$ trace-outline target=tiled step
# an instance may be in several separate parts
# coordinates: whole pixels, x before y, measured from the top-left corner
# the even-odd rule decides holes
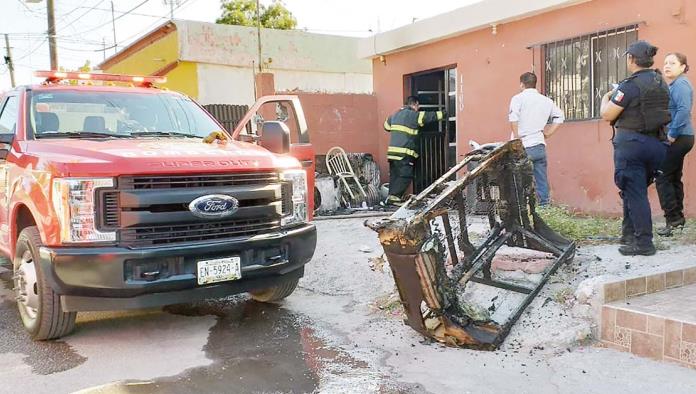
[[[619,350],[630,352],[636,355],[661,360],[676,362],[692,368],[696,368],[696,283],[607,303],[602,307],[601,340],[610,347]]]

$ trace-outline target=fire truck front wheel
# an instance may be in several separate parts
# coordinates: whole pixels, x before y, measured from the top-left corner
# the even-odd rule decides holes
[[[46,340],[59,338],[70,333],[74,328],[76,317],[76,312],[63,312],[59,295],[55,293],[47,282],[39,260],[39,249],[42,245],[41,239],[38,229],[34,226],[26,228],[20,233],[13,262],[13,271],[14,292],[22,322],[25,328],[34,340]]]
[[[278,302],[291,295],[297,287],[300,278],[295,278],[286,280],[276,286],[264,289],[252,291],[250,293],[252,299],[258,302],[269,303]]]

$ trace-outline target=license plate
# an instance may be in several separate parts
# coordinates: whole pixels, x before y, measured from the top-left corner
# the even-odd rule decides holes
[[[230,257],[226,258],[200,261],[197,262],[197,277],[198,285],[202,285],[219,282],[241,279],[241,264],[240,257]]]

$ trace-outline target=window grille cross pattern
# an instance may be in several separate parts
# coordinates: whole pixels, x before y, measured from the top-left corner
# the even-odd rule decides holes
[[[598,118],[602,95],[611,88],[611,84],[619,82],[627,77],[628,73],[624,55],[628,46],[638,39],[638,24],[612,29],[545,44],[541,46],[543,66],[544,93],[556,101],[558,106],[564,111],[567,120],[581,120]]]

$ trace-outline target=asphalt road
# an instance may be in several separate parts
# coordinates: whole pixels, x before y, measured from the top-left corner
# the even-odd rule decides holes
[[[75,333],[58,341],[32,342],[23,330],[13,297],[9,262],[3,260],[0,275],[0,393],[65,393],[79,391],[96,392],[169,393],[207,392],[216,393],[290,393],[355,391],[407,392],[418,389],[418,385],[402,385],[371,371],[367,363],[350,355],[336,343],[344,342],[341,334],[305,311],[305,306],[315,305],[319,296],[322,307],[334,307],[339,314],[346,310],[346,299],[332,289],[347,272],[322,277],[312,274],[325,288],[324,294],[301,286],[285,303],[278,305],[257,303],[244,294],[227,299],[137,311],[79,314]],[[327,256],[331,244],[323,243],[317,251],[317,256]],[[366,258],[362,252],[351,249],[363,264]],[[376,238],[370,247],[376,248]]]
[[[560,328],[573,331],[573,321],[560,306],[540,302],[532,305],[499,352],[484,352],[450,348],[430,343],[402,323],[401,318],[374,307],[395,290],[388,268],[372,270],[368,259],[381,255],[376,235],[362,225],[363,219],[317,221],[319,246],[297,291],[281,305],[258,304],[244,295],[206,303],[140,311],[79,314],[75,333],[57,342],[31,342],[21,328],[10,285],[10,275],[6,268],[0,268],[0,393],[56,394],[82,391],[93,393],[392,393],[502,393],[624,393],[645,392],[694,393],[696,370],[644,359],[594,346],[564,346],[555,327],[544,329],[548,322],[557,320]]]

